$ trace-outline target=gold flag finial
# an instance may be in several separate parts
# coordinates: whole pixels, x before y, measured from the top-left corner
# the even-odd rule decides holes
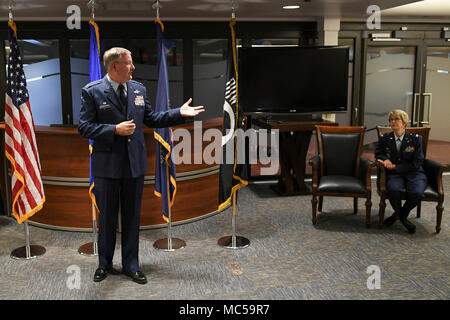
[[[94,20],[95,18],[95,0],[89,0],[88,4],[86,5],[91,8],[91,20]]]
[[[16,5],[15,1],[11,0],[10,0],[8,6],[8,10],[9,22],[13,22],[13,14],[12,10]]]
[[[152,6],[153,9],[156,9],[156,20],[160,20],[160,8],[162,8],[162,5],[161,5],[159,0],[156,0]]]
[[[232,19],[235,19],[235,7],[234,0],[231,0],[231,8],[232,10],[231,15]]]

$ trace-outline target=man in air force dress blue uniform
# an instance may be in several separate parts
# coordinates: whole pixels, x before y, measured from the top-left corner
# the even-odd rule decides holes
[[[84,137],[93,140],[92,173],[94,177],[96,201],[99,209],[99,229],[98,240],[99,264],[94,276],[95,283],[104,280],[108,273],[113,274],[118,273],[112,266],[116,237],[116,229],[120,202],[122,234],[122,272],[138,283],[143,284],[147,283],[146,276],[139,270],[138,253],[140,212],[144,179],[147,169],[147,160],[143,129],[143,124],[149,127],[167,127],[184,123],[183,117],[192,117],[205,110],[201,107],[189,107],[191,99],[180,108],[162,112],[153,111],[146,95],[146,89],[141,83],[131,80],[134,67],[130,51],[123,48],[112,48],[105,52],[103,59],[107,74],[103,79],[89,83],[82,90],[82,98],[79,125],[79,133]]]

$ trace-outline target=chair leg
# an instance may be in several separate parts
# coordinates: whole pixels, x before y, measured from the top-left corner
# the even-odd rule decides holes
[[[318,201],[317,200],[317,196],[313,194],[313,197],[311,202],[312,204],[312,224],[315,225],[316,225],[317,221],[317,205]]]
[[[436,229],[436,233],[439,234],[441,229],[441,225],[442,215],[444,207],[442,202],[439,202],[436,208],[437,210],[437,218]]]
[[[421,202],[419,202],[417,206],[417,212],[416,217],[419,218],[421,217]]]
[[[383,227],[384,221],[385,208],[386,208],[385,196],[383,195],[382,194],[380,198],[379,211],[379,228],[381,229]]]
[[[369,192],[368,198],[367,196],[365,204],[366,206],[366,228],[370,228],[371,209],[372,204],[371,199],[371,195]]]
[[[319,200],[318,209],[319,212],[322,212],[323,198],[323,196],[319,196]]]
[[[354,197],[354,214],[357,214],[358,210],[358,198],[356,197]]]

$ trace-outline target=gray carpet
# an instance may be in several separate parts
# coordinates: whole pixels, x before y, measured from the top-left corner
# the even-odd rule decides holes
[[[148,277],[147,285],[135,284],[123,275],[109,276],[102,283],[93,283],[92,278],[97,265],[97,258],[81,256],[77,251],[79,246],[92,240],[91,234],[52,230],[30,226],[31,243],[44,246],[47,250],[44,256],[28,261],[10,259],[10,254],[13,249],[24,245],[24,227],[10,217],[0,216],[0,299],[162,299],[166,300],[191,299],[213,300],[220,299],[271,299],[282,300],[329,299],[450,299],[450,244],[449,214],[450,176],[445,176],[446,200],[441,233],[435,234],[436,215],[434,203],[422,202],[422,218],[416,219],[414,210],[411,221],[417,225],[417,233],[410,236],[399,222],[387,230],[378,230],[378,195],[372,195],[372,228],[366,229],[364,223],[364,204],[360,199],[358,215],[352,215],[353,199],[329,197],[324,199],[323,213],[319,213],[316,227],[311,224],[311,196],[278,197],[265,185],[251,185],[241,190],[238,201],[237,234],[247,237],[251,242],[248,248],[237,250],[224,249],[216,244],[220,237],[231,234],[231,209],[211,217],[192,223],[173,227],[173,236],[186,240],[186,248],[173,252],[160,251],[153,248],[154,241],[167,236],[167,229],[159,229],[140,231],[140,268]],[[380,289],[369,290],[367,267],[374,264],[380,268]],[[80,270],[79,288],[69,289],[68,282],[74,274],[66,272],[71,265]],[[120,269],[120,238],[119,234],[113,266]],[[392,212],[388,204],[386,217]]]

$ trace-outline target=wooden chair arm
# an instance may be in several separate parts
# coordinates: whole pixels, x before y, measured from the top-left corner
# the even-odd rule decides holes
[[[375,163],[377,167],[377,186],[378,192],[382,193],[386,192],[386,168],[381,164],[377,162],[375,162]]]
[[[313,191],[316,190],[317,190],[319,182],[320,166],[320,155],[315,155],[315,156],[311,158],[308,162],[309,165],[312,166],[312,185]]]

